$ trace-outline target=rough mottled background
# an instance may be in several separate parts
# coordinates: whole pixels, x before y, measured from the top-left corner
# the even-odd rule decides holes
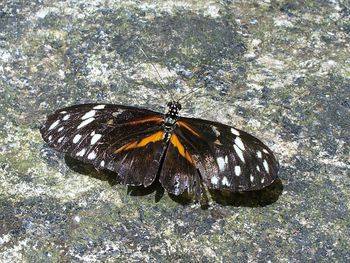
[[[350,6],[347,1],[178,1],[110,1],[104,0],[36,1],[2,0],[0,4],[0,245],[0,262],[36,262],[109,261],[128,260],[134,262],[307,262],[350,262],[350,231],[350,171],[349,149],[350,73]],[[234,195],[213,203],[208,209],[164,195],[159,198],[156,190],[128,189],[113,182],[113,175],[100,174],[53,151],[44,144],[38,130],[46,115],[57,108],[83,102],[107,102],[141,106],[163,112],[171,90],[178,97],[194,87],[199,87],[194,96],[186,101],[184,114],[218,121],[238,127],[258,136],[274,150],[281,164],[280,182],[262,192],[245,195]],[[150,61],[155,65],[165,82],[166,94],[160,87]],[[138,50],[140,45],[148,55],[149,60]]]

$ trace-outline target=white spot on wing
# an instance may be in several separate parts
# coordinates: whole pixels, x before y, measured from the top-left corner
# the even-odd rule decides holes
[[[106,105],[98,105],[92,108],[97,110],[101,109],[104,109]]]
[[[265,178],[262,178],[261,181],[262,185],[265,181]]]
[[[253,182],[254,180],[254,176],[252,175],[250,175],[250,181]]]
[[[119,109],[118,110],[112,113],[112,116],[116,117],[123,113],[125,110]]]
[[[269,152],[265,149],[263,149],[263,151],[264,153],[269,154]]]
[[[66,114],[63,118],[64,121],[68,120],[70,118],[70,114]]]
[[[241,150],[245,150],[244,144],[243,143],[240,137],[236,137],[234,142]]]
[[[260,168],[257,164],[256,168],[258,172],[260,172]]]
[[[73,139],[73,143],[76,144],[78,141],[79,143],[80,138],[81,140],[82,135],[78,134],[76,134]]]
[[[245,162],[245,161],[242,150],[235,145],[234,144],[234,149],[236,152],[238,156],[241,160],[244,164]]]
[[[231,133],[237,136],[241,135],[240,134],[239,131],[233,128],[231,128]]]
[[[242,175],[241,174],[241,167],[239,166],[235,166],[234,171],[235,171],[235,175],[238,176]]]
[[[92,138],[91,139],[91,145],[95,144],[102,136],[101,134],[94,134]]]
[[[174,193],[175,195],[179,195],[180,191],[179,186],[180,186],[180,182],[179,178],[180,179],[178,175],[175,176],[175,181],[174,186],[175,188]]]
[[[214,176],[211,177],[211,184],[216,185],[218,184],[218,177],[214,175]]]
[[[91,160],[96,158],[96,153],[93,151],[89,153],[87,157],[87,158]]]
[[[268,164],[266,160],[263,161],[263,165],[264,167],[266,172],[268,173],[269,172],[269,168]]]
[[[84,155],[86,151],[86,149],[84,148],[75,155],[77,156],[82,156],[80,157],[84,156]]]
[[[222,144],[217,138],[214,142],[215,144],[222,145]]]
[[[64,136],[63,136],[59,138],[57,142],[60,143],[61,143],[64,138]]]
[[[95,135],[95,131],[92,131],[90,134],[90,136],[94,136]]]
[[[84,114],[81,118],[83,120],[89,119],[90,118],[94,116],[96,112],[95,110],[92,110]]]
[[[50,141],[52,140],[52,136],[51,134],[48,138],[49,142]]]
[[[230,184],[226,176],[224,176],[222,180],[222,185],[230,186]]]
[[[55,128],[58,124],[60,121],[61,120],[56,120],[54,123],[53,122],[49,128],[49,130],[51,130]]]
[[[60,114],[66,114],[68,112],[66,111],[61,111]]]
[[[95,118],[91,118],[87,119],[80,123],[78,127],[76,128],[79,129],[85,126],[95,120]]]
[[[258,150],[256,153],[258,158],[262,158],[262,154],[261,151]]]
[[[217,138],[218,137],[221,135],[218,129],[216,128],[218,127],[212,126],[211,127]]]
[[[63,126],[59,128],[58,131],[59,132],[63,130],[65,128]]]
[[[104,167],[105,165],[105,161],[103,159],[100,164],[101,167]]]
[[[217,161],[219,168],[219,169],[222,173],[223,170],[224,172],[225,166],[227,163],[227,157],[226,155],[225,160],[223,157],[219,157],[218,156]]]

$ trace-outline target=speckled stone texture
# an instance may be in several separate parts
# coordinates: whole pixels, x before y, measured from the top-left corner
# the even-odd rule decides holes
[[[350,140],[350,58],[350,5],[345,1],[108,1],[101,0],[39,1],[2,0],[0,7],[0,262],[286,262],[350,262],[350,158],[349,150]],[[116,182],[115,175],[96,171],[48,148],[41,139],[39,128],[47,114],[58,108],[78,103],[105,102],[139,106],[163,112],[171,91],[176,98],[197,87],[197,92],[183,102],[183,114],[222,122],[250,132],[264,141],[275,153],[281,163],[280,180],[266,190],[250,194],[222,195],[206,209],[185,199],[170,197],[158,187],[147,189],[128,188]],[[160,87],[156,73],[150,62],[156,67],[163,79],[165,92]],[[143,55],[139,47],[145,51],[149,58]]]

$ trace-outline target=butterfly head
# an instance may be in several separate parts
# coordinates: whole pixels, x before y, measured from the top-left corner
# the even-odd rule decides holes
[[[167,116],[168,115],[170,117],[174,118],[178,117],[178,114],[181,109],[181,104],[177,101],[172,101],[167,104],[168,108]]]

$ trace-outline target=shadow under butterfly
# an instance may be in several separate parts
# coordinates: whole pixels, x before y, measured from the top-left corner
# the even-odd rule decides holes
[[[276,202],[283,191],[282,182],[278,177],[272,184],[260,190],[241,192],[234,192],[215,190],[208,190],[212,200],[222,205],[241,207],[262,207]],[[99,180],[106,181],[112,186],[116,185],[121,183],[121,178],[113,172],[107,170],[97,171],[93,165],[84,163],[73,158],[68,155],[65,155],[65,161],[68,167],[75,172],[95,178]],[[159,181],[155,180],[149,187],[137,186],[128,186],[127,193],[132,196],[144,196],[154,194],[155,202],[159,202],[165,192]],[[182,205],[192,204],[193,200],[192,195],[184,194],[177,196],[172,194],[168,194],[172,200]],[[202,208],[208,208],[208,204],[205,202],[202,203]]]
[[[237,205],[233,200],[244,200],[257,194],[234,194],[244,192],[259,191],[272,185],[276,181],[279,167],[278,163],[271,150],[259,140],[253,136],[236,128],[219,123],[200,119],[180,117],[181,104],[174,100],[168,103],[168,112],[164,114],[140,108],[111,104],[90,104],[76,105],[58,110],[48,117],[46,122],[40,129],[43,138],[48,145],[58,151],[66,153],[70,157],[91,165],[98,170],[112,171],[115,181],[129,186],[130,194],[142,194],[144,186],[146,192],[159,185],[168,192],[173,199],[181,203],[185,203],[193,198],[206,202],[208,198],[208,192],[218,203]]]
[[[234,192],[215,190],[209,190],[212,200],[222,205],[242,207],[262,207],[276,202],[283,191],[282,182],[278,177],[272,184],[260,190],[243,192]],[[81,161],[76,160],[68,155],[65,155],[65,161],[68,167],[75,172],[95,178],[99,180],[106,181],[112,186],[121,183],[121,178],[113,172],[106,170],[99,171],[91,164],[87,164]],[[155,180],[149,187],[137,186],[128,186],[127,193],[132,196],[144,196],[154,194],[155,202],[159,202],[163,196],[165,191],[159,181]],[[174,201],[182,205],[192,204],[193,200],[192,195],[184,194],[177,196],[169,193],[169,197]],[[208,207],[207,203],[203,201],[202,206],[204,209]]]

